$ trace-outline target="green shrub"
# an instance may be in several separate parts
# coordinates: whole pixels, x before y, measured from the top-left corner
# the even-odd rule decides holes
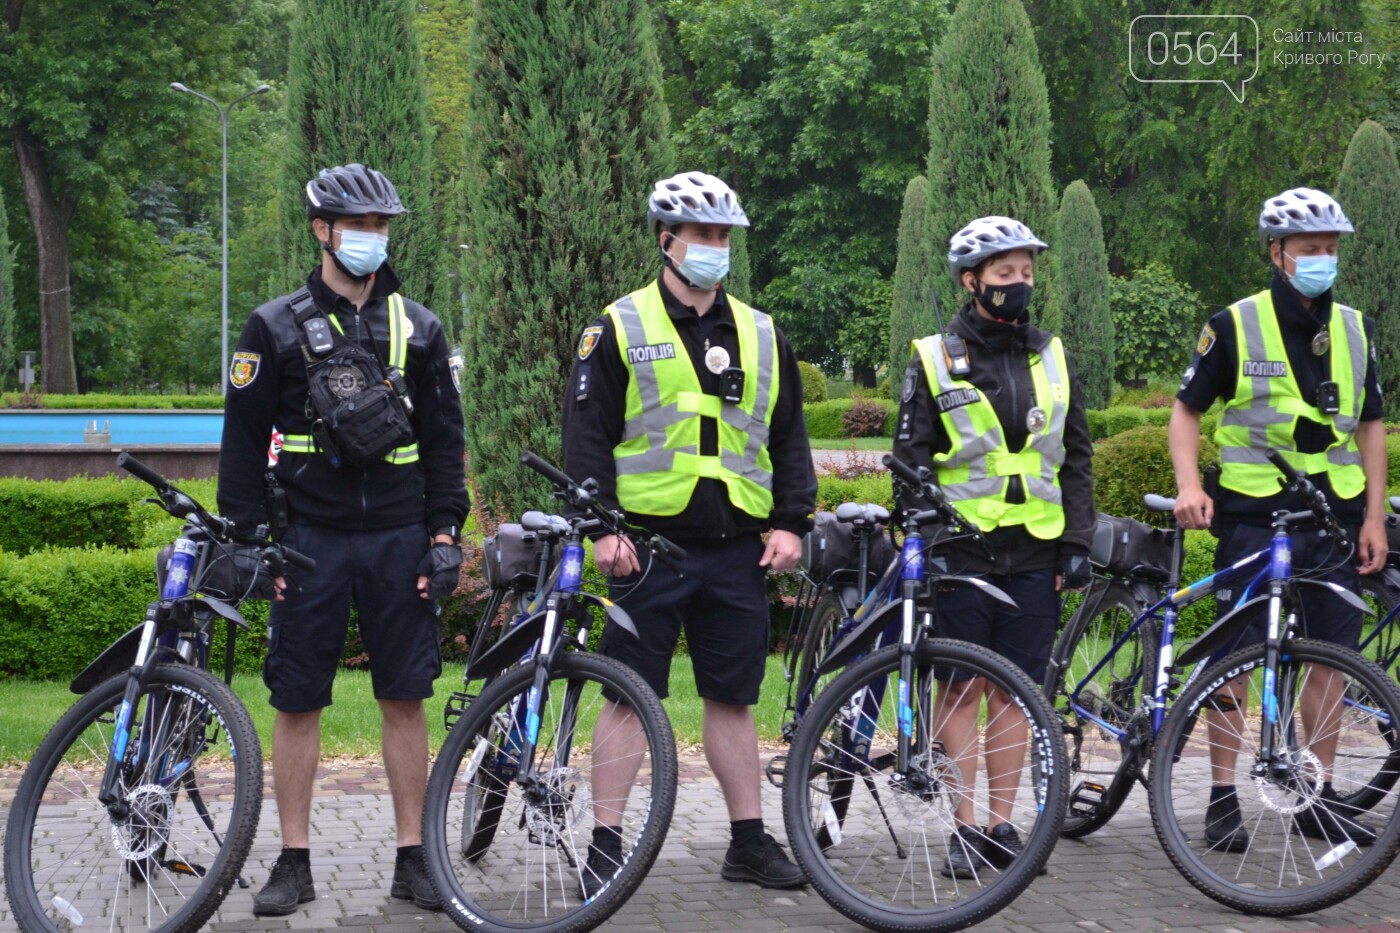
[[[0,550],[23,554],[49,547],[80,547],[87,544],[105,544],[119,548],[134,547],[135,541],[129,522],[129,511],[133,502],[151,490],[143,483],[121,480],[115,477],[73,479],[61,482],[32,480],[20,478],[0,478],[0,514],[5,518],[0,524]]]
[[[804,361],[799,361],[798,365],[801,374],[803,390],[803,403],[809,404],[827,401],[827,382],[825,376],[818,367]]]
[[[1387,495],[1400,495],[1400,434],[1392,433],[1386,433],[1386,445],[1388,460]]]
[[[1214,558],[1217,541],[1208,531],[1192,530],[1186,532],[1186,547],[1182,575],[1183,585],[1203,578],[1214,572]],[[1215,598],[1211,596],[1203,599],[1184,610],[1179,616],[1176,633],[1178,650],[1186,645],[1186,640],[1197,636],[1216,620]]]
[[[1176,486],[1165,426],[1143,425],[1105,439],[1097,444],[1094,452],[1095,502],[1098,510],[1112,515],[1129,516],[1154,524],[1162,525],[1162,518],[1146,511],[1142,505],[1142,496],[1149,492],[1174,497]],[[1199,462],[1202,467],[1218,459],[1218,448],[1210,439],[1202,437],[1200,447]]]
[[[888,408],[881,401],[862,397],[854,400],[851,406],[842,416],[842,437],[875,437],[883,435],[888,415]]]
[[[843,416],[851,407],[853,403],[850,398],[834,399],[804,406],[805,419],[809,436],[816,438],[837,438],[843,436]]]
[[[819,510],[832,511],[843,502],[869,502],[881,504],[891,509],[895,508],[890,474],[883,472],[866,474],[852,479],[844,479],[830,475],[818,477],[817,506]]]
[[[167,409],[202,409],[223,410],[223,398],[219,395],[125,395],[92,393],[84,395],[68,395],[44,394],[39,407],[50,409],[83,409],[106,410],[139,409],[144,410]],[[0,407],[20,407],[20,393],[8,392],[0,396]]]

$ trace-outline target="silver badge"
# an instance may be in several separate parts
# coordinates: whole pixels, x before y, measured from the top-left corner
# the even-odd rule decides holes
[[[1330,333],[1328,329],[1324,327],[1315,335],[1311,342],[1311,348],[1313,353],[1318,356],[1326,354],[1330,348]]]
[[[1047,423],[1047,416],[1043,409],[1034,406],[1028,413],[1026,420],[1027,430],[1032,433],[1037,433],[1044,429]]]
[[[716,346],[709,349],[704,356],[706,367],[713,373],[718,374],[729,367],[730,361],[729,353],[722,347]]]
[[[331,390],[338,398],[345,399],[351,398],[359,394],[364,390],[366,383],[365,375],[357,368],[352,366],[336,366],[331,369],[327,376]]]

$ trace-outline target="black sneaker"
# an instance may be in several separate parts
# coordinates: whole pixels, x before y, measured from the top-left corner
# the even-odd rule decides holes
[[[416,853],[396,863],[390,894],[393,898],[413,901],[419,909],[431,911],[442,911],[443,905],[432,882],[421,849]]]
[[[314,900],[316,896],[308,862],[303,862],[286,853],[282,853],[270,871],[267,884],[254,896],[254,916],[283,916],[293,913],[299,904]]]
[[[988,839],[977,826],[958,826],[956,834],[950,835],[948,844],[949,854],[940,872],[944,877],[971,880],[975,880],[984,874],[993,865],[987,857]]]
[[[611,881],[620,869],[621,859],[620,852],[614,855],[605,853],[590,844],[586,862],[581,873],[580,886],[580,896],[585,901],[589,901],[596,897]]]
[[[753,882],[765,888],[788,889],[801,887],[806,884],[806,878],[800,868],[788,858],[783,848],[770,834],[764,833],[757,842],[738,850],[732,843],[726,853],[720,876],[725,880]]]
[[[1307,837],[1321,840],[1334,844],[1339,844],[1349,840],[1359,847],[1370,847],[1376,842],[1377,834],[1371,827],[1359,819],[1360,811],[1340,801],[1334,790],[1324,789],[1311,808],[1296,814],[1292,830]]]
[[[997,870],[1003,870],[1012,864],[1024,851],[1024,844],[1014,826],[1004,822],[994,827],[986,834],[984,846],[985,857]],[[1044,875],[1048,868],[1043,864],[1036,875]]]
[[[1209,804],[1205,815],[1205,842],[1212,852],[1242,853],[1248,849],[1250,840],[1248,832],[1243,825],[1237,794],[1232,793]]]

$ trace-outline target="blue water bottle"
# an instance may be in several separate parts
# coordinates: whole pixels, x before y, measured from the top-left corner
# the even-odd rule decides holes
[[[198,547],[191,539],[180,537],[174,543],[172,552],[167,562],[165,580],[161,595],[162,599],[174,599],[184,596],[190,591],[191,579],[195,566]]]

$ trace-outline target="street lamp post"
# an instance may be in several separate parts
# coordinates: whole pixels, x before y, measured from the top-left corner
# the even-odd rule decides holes
[[[228,184],[227,180],[228,134],[228,112],[238,103],[250,97],[267,92],[271,86],[263,84],[227,104],[222,106],[210,97],[187,87],[178,81],[170,85],[172,89],[193,95],[206,101],[216,108],[221,122],[222,178],[222,213],[221,306],[221,392],[226,393],[229,367],[228,352]]]

